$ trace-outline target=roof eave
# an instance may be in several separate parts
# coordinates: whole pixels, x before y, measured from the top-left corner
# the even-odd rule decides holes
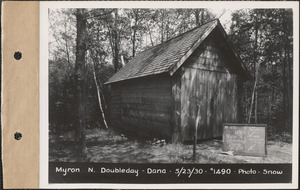
[[[106,85],[107,85],[115,83],[129,80],[139,78],[143,78],[144,77],[156,75],[164,73],[166,73],[166,71],[161,71],[163,72],[159,72],[149,75],[143,75],[131,77],[123,79],[122,79],[115,81],[108,81],[103,84]]]

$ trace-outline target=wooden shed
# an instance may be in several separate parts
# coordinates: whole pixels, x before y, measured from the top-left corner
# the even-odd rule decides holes
[[[110,115],[110,119],[112,126],[149,136],[168,139],[173,141],[188,141],[193,140],[197,125],[197,139],[207,139],[222,136],[222,124],[236,122],[238,118],[238,91],[239,82],[248,77],[248,73],[242,63],[229,41],[226,33],[218,20],[216,19],[173,38],[158,45],[150,48],[140,53],[128,63],[105,83],[110,86],[111,95],[109,105]]]

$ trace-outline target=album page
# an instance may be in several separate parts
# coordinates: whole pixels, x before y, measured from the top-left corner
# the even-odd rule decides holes
[[[57,1],[29,2],[5,1],[2,5],[2,97],[1,101],[3,184],[3,189],[78,189],[231,189],[294,189],[298,188],[299,97],[299,2],[276,1],[272,2],[258,1],[245,2],[241,1]]]

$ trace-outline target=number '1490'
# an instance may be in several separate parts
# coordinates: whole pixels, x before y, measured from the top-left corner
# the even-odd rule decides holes
[[[231,169],[223,169],[225,168],[221,169],[217,169],[211,168],[211,169],[213,172],[213,174],[217,174],[222,175],[231,174]]]

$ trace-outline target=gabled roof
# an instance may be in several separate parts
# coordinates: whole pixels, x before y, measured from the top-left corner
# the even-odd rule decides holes
[[[221,27],[222,34],[228,41],[226,33],[217,18],[203,25],[193,29],[185,33],[170,39],[156,46],[150,48],[138,54],[128,63],[122,68],[105,83],[106,84],[112,83],[125,80],[141,77],[163,73],[168,72],[172,76],[177,70],[193,52],[206,38],[216,27]],[[240,59],[235,52],[234,54],[238,60],[241,64],[242,68],[245,69],[242,64]]]

